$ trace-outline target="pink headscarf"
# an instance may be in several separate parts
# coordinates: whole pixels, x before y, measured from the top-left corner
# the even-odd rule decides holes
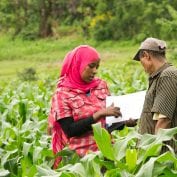
[[[71,51],[65,56],[62,67],[60,77],[59,84],[58,82],[58,87],[63,86],[71,88],[79,89],[85,92],[91,89],[91,88],[95,88],[100,82],[100,79],[96,78],[94,78],[91,82],[87,83],[81,79],[81,74],[85,68],[88,64],[97,60],[100,58],[99,54],[93,47],[86,45],[80,45]]]

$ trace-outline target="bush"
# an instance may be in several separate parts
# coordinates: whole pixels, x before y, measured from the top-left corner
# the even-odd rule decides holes
[[[18,76],[20,80],[25,81],[33,81],[37,80],[36,71],[35,69],[30,67],[31,68],[26,68],[20,73],[18,73]]]

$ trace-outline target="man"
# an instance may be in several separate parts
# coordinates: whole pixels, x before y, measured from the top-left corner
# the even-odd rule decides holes
[[[145,72],[147,72],[149,76],[149,86],[147,91],[143,108],[140,120],[140,133],[142,134],[147,133],[152,134],[156,134],[160,128],[171,128],[177,126],[177,68],[168,63],[167,64],[165,53],[166,55],[166,42],[155,38],[148,38],[143,42],[142,42],[138,52],[133,59],[141,62],[141,63],[144,68]],[[174,149],[177,153],[177,148],[175,144],[171,142],[170,144]]]

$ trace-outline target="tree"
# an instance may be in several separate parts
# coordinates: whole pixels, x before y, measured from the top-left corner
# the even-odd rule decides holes
[[[52,0],[40,0],[39,3],[39,12],[40,10],[39,17],[39,35],[40,37],[44,37],[51,36],[52,34],[52,19],[51,21],[52,15],[51,17],[52,11]]]

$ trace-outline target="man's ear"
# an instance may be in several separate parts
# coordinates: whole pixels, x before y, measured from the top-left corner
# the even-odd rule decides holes
[[[151,60],[151,56],[147,51],[143,51],[143,55],[147,60]]]

